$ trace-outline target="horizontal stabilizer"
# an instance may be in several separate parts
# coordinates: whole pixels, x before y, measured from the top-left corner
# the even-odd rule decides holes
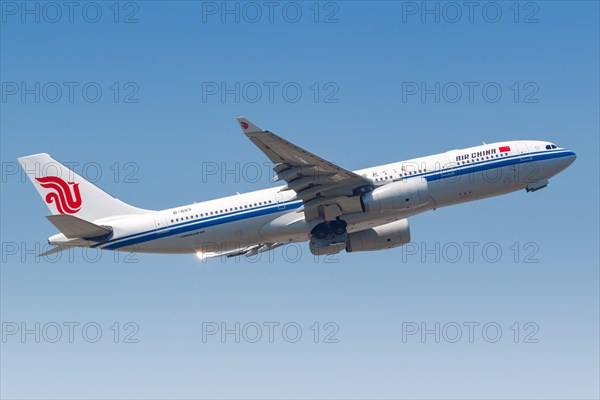
[[[54,247],[38,255],[38,257],[44,257],[55,254],[59,253],[67,248],[63,246],[56,246],[58,247]]]
[[[62,233],[68,238],[73,239],[80,238],[95,241],[101,241],[107,238],[112,232],[112,227],[108,226],[101,226],[84,220],[71,215],[61,214],[53,215],[47,216],[47,219]]]

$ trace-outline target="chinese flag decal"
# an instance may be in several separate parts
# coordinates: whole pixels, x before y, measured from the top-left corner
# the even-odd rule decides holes
[[[503,146],[499,148],[500,153],[507,152],[511,151],[510,146]]]

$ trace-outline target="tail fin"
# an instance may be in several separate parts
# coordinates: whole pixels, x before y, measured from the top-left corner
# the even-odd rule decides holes
[[[49,208],[53,215],[66,214],[72,215],[87,221],[92,221],[108,217],[141,214],[150,211],[131,206],[113,197],[52,158],[45,153],[18,158],[19,162],[38,192]]]

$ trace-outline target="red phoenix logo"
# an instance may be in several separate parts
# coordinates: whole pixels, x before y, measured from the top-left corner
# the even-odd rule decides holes
[[[247,129],[248,129],[249,126],[247,122],[243,121],[240,122],[241,125],[244,130]]]
[[[48,204],[55,203],[57,209],[60,214],[75,214],[81,209],[82,201],[79,189],[79,184],[74,182],[67,182],[59,177],[55,176],[46,176],[48,177],[36,178],[43,188],[53,190],[45,196],[45,200]]]

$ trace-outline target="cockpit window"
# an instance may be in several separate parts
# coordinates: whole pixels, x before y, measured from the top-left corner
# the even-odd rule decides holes
[[[554,144],[548,144],[550,145],[546,145],[545,148],[548,149],[557,149],[558,147]]]
[[[545,148],[547,149],[551,149],[551,145],[546,145]]]
[[[558,147],[556,145],[552,144],[551,147],[552,145],[552,149],[556,149]]]

